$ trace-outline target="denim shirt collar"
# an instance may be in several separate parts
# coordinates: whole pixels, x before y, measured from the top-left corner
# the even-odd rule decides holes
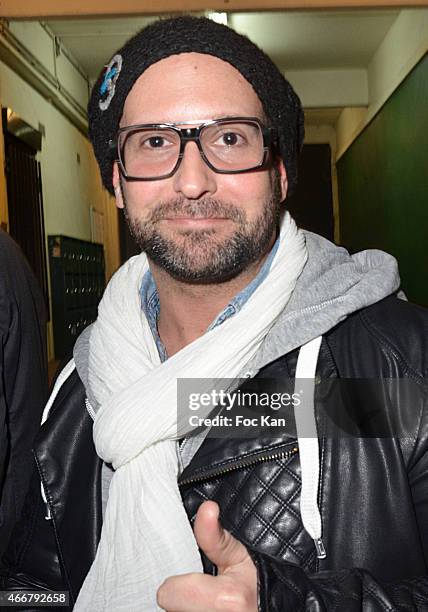
[[[148,270],[143,277],[140,289],[141,306],[146,316],[160,355],[161,361],[165,361],[167,357],[166,351],[158,333],[157,326],[157,322],[160,310],[159,296],[157,290],[156,285],[150,270]],[[216,317],[207,329],[208,331],[223,323],[226,320],[241,310],[243,306],[267,276],[279,245],[279,237],[275,243],[258,274],[247,286],[231,299],[229,303]]]

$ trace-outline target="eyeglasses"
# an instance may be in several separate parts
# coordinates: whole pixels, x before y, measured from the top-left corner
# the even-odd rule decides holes
[[[109,145],[117,150],[118,161],[122,175],[128,180],[145,181],[163,179],[172,176],[177,170],[183,157],[186,144],[192,141],[196,143],[202,158],[209,168],[219,174],[231,174],[248,172],[266,165],[271,147],[276,143],[276,128],[265,127],[258,118],[236,117],[207,121],[196,127],[180,128],[176,126],[194,122],[185,122],[178,124],[147,124],[128,126],[119,129],[115,140]]]

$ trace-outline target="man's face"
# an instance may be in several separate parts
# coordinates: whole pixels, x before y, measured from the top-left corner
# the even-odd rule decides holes
[[[263,258],[274,242],[278,221],[279,205],[286,195],[287,184],[284,166],[235,175],[219,174],[210,169],[201,158],[196,142],[188,142],[179,168],[172,177],[153,181],[129,182],[120,178],[117,163],[114,167],[113,182],[115,187],[117,205],[124,208],[130,230],[137,243],[153,262],[177,280],[193,283],[216,283],[228,280]],[[135,83],[126,100],[120,127],[139,124],[194,122],[195,126],[207,120],[228,117],[256,117],[263,120],[264,115],[261,103],[251,86],[234,67],[216,57],[195,53],[187,53],[166,58],[148,68]]]

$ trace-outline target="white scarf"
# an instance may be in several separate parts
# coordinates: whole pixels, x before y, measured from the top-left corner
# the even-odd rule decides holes
[[[150,611],[157,610],[156,593],[161,583],[169,576],[202,570],[200,554],[182,503],[177,483],[178,474],[177,421],[177,378],[223,379],[237,377],[257,351],[270,328],[286,305],[307,259],[305,239],[287,212],[281,223],[280,243],[268,275],[238,313],[193,342],[162,364],[148,322],[141,308],[139,291],[142,279],[148,268],[147,257],[142,254],[127,261],[111,279],[99,307],[99,314],[90,337],[89,384],[100,405],[94,424],[94,439],[98,455],[116,469],[111,483],[101,537],[95,559],[80,591],[75,610],[89,612]]]

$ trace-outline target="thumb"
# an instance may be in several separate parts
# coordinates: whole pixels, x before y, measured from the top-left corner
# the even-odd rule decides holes
[[[199,508],[196,516],[194,528],[195,537],[199,547],[218,568],[221,574],[228,568],[239,564],[249,558],[248,552],[244,545],[235,538],[221,526],[219,519],[219,507],[217,503],[210,501],[205,501]]]

